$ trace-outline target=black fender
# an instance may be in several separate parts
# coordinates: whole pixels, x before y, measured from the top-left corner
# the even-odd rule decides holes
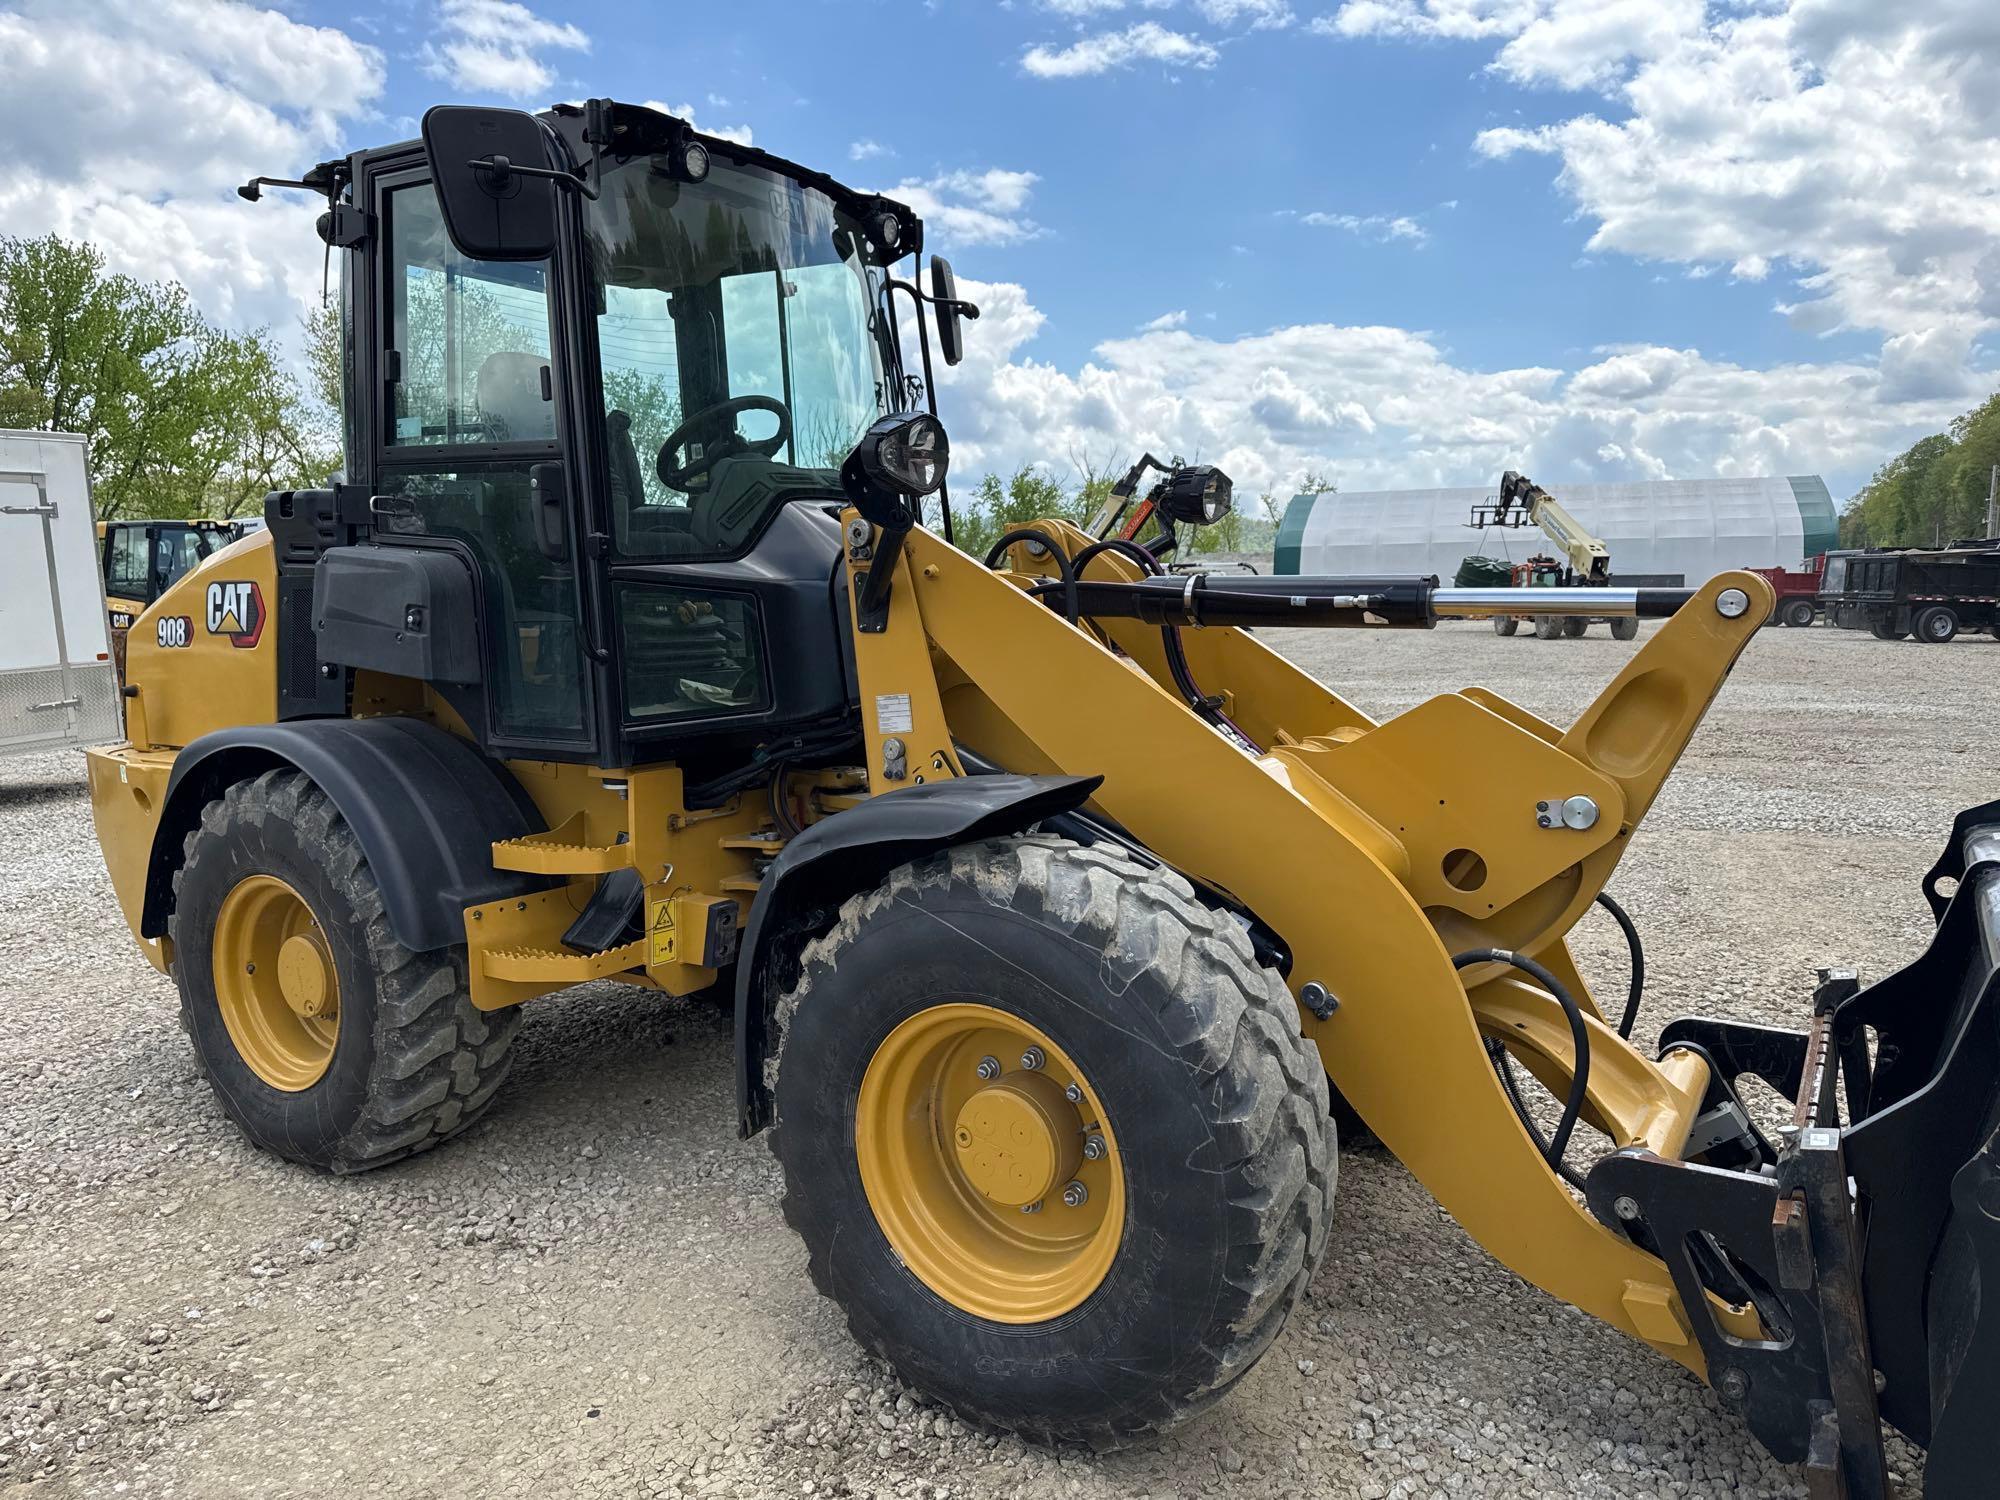
[[[383,896],[388,921],[398,941],[414,951],[435,950],[464,941],[464,907],[544,890],[549,879],[494,868],[492,843],[546,830],[541,816],[511,774],[472,744],[419,719],[390,716],[360,719],[305,719],[224,729],[193,740],[174,760],[150,857],[140,933],[149,939],[165,934],[186,837],[200,820],[202,808],[232,784],[272,769],[295,768],[324,791],[356,835]]]
[[[993,774],[941,780],[886,793],[817,823],[787,843],[765,873],[749,918],[737,968],[735,994],[735,1061],[740,1133],[747,1138],[771,1123],[772,1102],[763,1079],[769,1013],[781,990],[796,979],[796,959],[812,931],[824,929],[843,900],[873,886],[901,865],[954,845],[1020,832],[1045,819],[1078,808],[1095,792],[1103,777]]]

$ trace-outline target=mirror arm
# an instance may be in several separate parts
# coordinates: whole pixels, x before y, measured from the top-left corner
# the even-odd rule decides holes
[[[901,290],[909,294],[917,304],[916,309],[926,402],[932,417],[938,416],[935,384],[933,375],[927,319],[922,304],[937,300],[927,297],[915,284],[888,276],[884,281],[885,300],[892,302],[894,291]],[[955,544],[948,483],[941,482],[936,493],[939,500],[942,535],[947,542]],[[886,574],[882,586],[886,593],[887,581]]]
[[[496,190],[504,188],[512,177],[516,176],[548,179],[577,191],[589,200],[597,200],[600,190],[587,183],[582,169],[534,167],[515,164],[505,156],[497,155],[471,159],[465,164],[470,168],[493,178]]]

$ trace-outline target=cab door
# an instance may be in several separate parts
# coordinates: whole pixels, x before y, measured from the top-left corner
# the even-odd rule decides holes
[[[495,263],[469,259],[453,248],[421,160],[402,159],[366,171],[356,191],[375,216],[366,290],[354,310],[357,329],[373,330],[349,397],[369,404],[362,442],[371,459],[369,510],[376,542],[451,549],[473,570],[482,607],[484,682],[467,720],[490,748],[560,759],[588,759],[594,750],[592,690],[579,591],[568,425],[562,418],[565,373],[556,331],[557,266],[550,261]]]

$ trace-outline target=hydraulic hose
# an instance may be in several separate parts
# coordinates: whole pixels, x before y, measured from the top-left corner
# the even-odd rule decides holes
[[[996,569],[1007,549],[1016,543],[1031,542],[1043,547],[1055,563],[1061,576],[1065,602],[1065,617],[1074,623],[1078,618],[1077,567],[1049,536],[1031,528],[1017,528],[1004,533],[987,552],[986,567]]]
[[[1461,971],[1476,964],[1490,962],[1503,963],[1530,976],[1548,990],[1562,1008],[1572,1031],[1574,1064],[1570,1087],[1555,1132],[1545,1139],[1529,1115],[1511,1073],[1511,1063],[1503,1047],[1494,1061],[1510,1098],[1525,1127],[1540,1146],[1546,1161],[1572,1185],[1581,1185],[1565,1165],[1563,1158],[1586,1099],[1590,1061],[1589,1035],[1582,1010],[1572,994],[1550,970],[1532,958],[1502,949],[1482,947],[1453,956],[1453,968]]]
[[[778,762],[773,772],[769,785],[769,803],[777,829],[787,839],[796,837],[804,831],[802,826],[792,817],[788,803],[788,781],[792,761],[784,759]]]
[[[1626,939],[1630,963],[1627,1001],[1618,1028],[1619,1037],[1629,1040],[1639,1012],[1645,984],[1645,964],[1643,946],[1635,924],[1621,905],[1607,893],[1601,891],[1595,899],[1614,918]]]

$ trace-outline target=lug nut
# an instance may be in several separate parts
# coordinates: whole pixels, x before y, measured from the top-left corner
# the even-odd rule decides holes
[[[1081,1087],[1073,1082],[1064,1089],[1064,1098],[1073,1105],[1082,1103],[1084,1096]]]
[[[1023,1069],[1032,1071],[1041,1069],[1044,1065],[1045,1059],[1043,1051],[1037,1046],[1030,1046],[1023,1053],[1021,1057],[1021,1065]]]
[[[1071,1181],[1063,1191],[1062,1198],[1067,1207],[1076,1208],[1083,1206],[1088,1200],[1088,1190],[1084,1184],[1079,1181]]]
[[[1107,1154],[1108,1149],[1103,1138],[1097,1135],[1091,1135],[1086,1140],[1082,1149],[1083,1157],[1088,1160],[1095,1161],[1103,1159]]]
[[[979,1078],[986,1081],[991,1081],[1001,1076],[1002,1068],[998,1059],[989,1055],[982,1058],[977,1065],[976,1071]]]

